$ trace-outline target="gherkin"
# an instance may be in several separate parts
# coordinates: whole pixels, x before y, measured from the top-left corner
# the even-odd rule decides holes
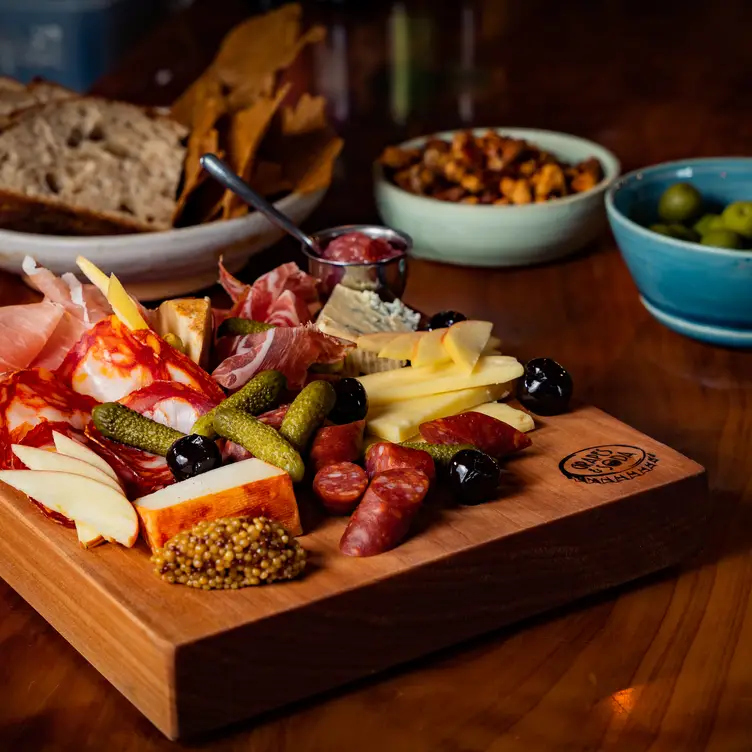
[[[174,442],[184,436],[182,432],[156,422],[117,402],[98,404],[92,411],[92,420],[96,428],[106,437],[127,445],[135,447],[164,457]]]
[[[316,380],[307,385],[294,400],[290,406],[284,418],[279,433],[300,451],[304,451],[314,433],[322,424],[336,402],[336,393],[333,386],[329,382],[321,380]]]
[[[444,466],[448,466],[453,456],[460,451],[468,449],[476,449],[472,444],[436,444],[427,442],[411,441],[405,441],[400,444],[404,447],[424,451],[431,455],[437,465]]]

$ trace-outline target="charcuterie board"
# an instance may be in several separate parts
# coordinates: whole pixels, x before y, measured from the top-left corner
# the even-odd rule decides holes
[[[166,735],[174,739],[220,727],[345,684],[476,635],[675,564],[698,547],[707,510],[703,467],[592,407],[578,407],[568,413],[539,421],[533,446],[508,462],[514,482],[504,482],[499,500],[459,510],[443,503],[441,496],[428,500],[410,538],[395,550],[368,559],[341,556],[338,545],[346,519],[303,520],[306,533],[299,539],[310,553],[306,576],[280,586],[213,592],[167,586],[155,576],[143,541],[132,550],[108,544],[88,551],[80,548],[70,531],[49,522],[20,494],[3,485],[0,495],[0,575]]]

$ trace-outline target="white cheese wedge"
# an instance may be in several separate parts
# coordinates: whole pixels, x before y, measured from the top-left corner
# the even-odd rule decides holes
[[[491,400],[501,399],[509,393],[509,386],[505,384],[495,384],[429,396],[385,406],[371,408],[367,417],[367,429],[370,433],[388,441],[399,442],[410,439],[416,434],[421,423],[454,414]]]
[[[298,509],[290,476],[282,470],[258,459],[253,458],[224,466],[169,486],[134,501],[148,543],[153,550],[161,548],[165,542],[183,530],[193,527],[197,522],[228,517],[248,516],[252,517],[263,516],[279,521],[293,536],[302,533]]]
[[[472,373],[468,374],[465,368],[453,363],[445,366],[416,368],[410,367],[383,373],[366,375],[359,378],[366,391],[370,406],[381,405],[464,389],[495,384],[505,384],[523,375],[523,367],[515,358],[507,356],[482,356]]]
[[[149,329],[150,327],[141,314],[137,306],[116,276],[112,273],[109,280],[107,298],[115,314],[130,330]]]
[[[186,355],[192,360],[203,368],[207,368],[213,330],[213,320],[210,298],[187,298],[168,300],[159,305],[156,325],[158,334],[163,337],[169,333],[179,337],[184,346]]]
[[[64,472],[25,470],[0,470],[1,481],[35,499],[48,508],[73,520],[77,523],[84,523],[107,539],[116,541],[131,548],[137,540],[139,528],[138,517],[133,506],[120,491],[116,491],[110,486],[88,477]]]
[[[451,361],[449,354],[443,344],[442,340],[448,329],[442,328],[426,332],[424,336],[420,338],[416,344],[411,359],[411,364],[416,367],[429,366],[437,366]]]
[[[468,373],[472,372],[482,353],[488,344],[493,326],[492,322],[469,320],[456,323],[448,329],[443,339],[443,345],[452,360]]]
[[[515,408],[505,403],[493,402],[484,404],[473,407],[470,411],[482,413],[495,418],[509,425],[522,432],[528,432],[534,429],[535,425],[533,417],[524,411]]]
[[[52,436],[55,446],[56,451],[60,454],[75,458],[83,461],[97,468],[112,479],[118,481],[117,475],[110,465],[101,457],[95,452],[86,446],[71,438],[54,430]]]
[[[425,332],[410,332],[399,335],[384,346],[378,353],[378,357],[401,361],[408,360],[412,357],[414,347],[423,336]]]
[[[386,345],[397,337],[402,335],[398,332],[377,332],[361,336],[357,339],[356,344],[359,349],[366,352],[378,354]]]

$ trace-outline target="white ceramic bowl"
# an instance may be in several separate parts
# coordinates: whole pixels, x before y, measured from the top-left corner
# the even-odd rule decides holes
[[[211,286],[218,278],[218,259],[222,255],[224,264],[231,273],[239,271],[252,256],[276,242],[284,234],[259,213],[254,212],[244,217],[167,231],[115,236],[75,237],[43,235],[0,230],[0,268],[19,274],[24,256],[30,255],[41,265],[58,274],[78,271],[75,260],[78,255],[83,255],[107,273],[115,273],[131,292],[140,299],[146,301],[181,295]],[[324,189],[306,195],[289,194],[274,205],[297,223],[302,223],[320,203],[325,193]]]
[[[495,267],[533,264],[548,261],[574,252],[593,240],[606,228],[603,195],[621,171],[619,161],[610,151],[595,143],[572,135],[543,130],[520,128],[496,128],[499,133],[528,141],[567,163],[575,163],[590,157],[598,158],[604,169],[604,179],[589,191],[539,204],[519,205],[474,205],[449,202],[416,195],[404,190],[387,180],[380,165],[375,165],[375,194],[378,211],[385,224],[409,234],[414,242],[412,256],[459,265]],[[437,137],[449,140],[456,131],[448,131],[404,142],[401,146],[407,148],[420,147],[428,138]],[[489,128],[478,128],[473,131],[477,136],[487,132]]]

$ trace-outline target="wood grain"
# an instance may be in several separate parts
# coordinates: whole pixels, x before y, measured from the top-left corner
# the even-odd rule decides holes
[[[603,752],[749,752],[752,709],[752,492],[748,470],[752,447],[752,359],[749,354],[702,346],[665,330],[644,311],[611,237],[571,260],[538,268],[497,271],[460,269],[420,262],[412,265],[405,299],[423,310],[454,308],[491,319],[503,334],[507,350],[522,357],[555,356],[573,372],[578,395],[705,465],[712,492],[702,551],[686,565],[540,617],[328,697],[206,739],[198,746],[223,752],[437,752]],[[410,1],[412,63],[406,110],[395,105],[405,70],[391,65],[392,4],[364,2],[335,8],[309,3],[331,30],[326,53],[294,75],[303,82],[312,80],[329,93],[346,146],[332,188],[308,229],[376,219],[370,184],[370,163],[385,143],[461,125],[511,124],[563,130],[596,140],[616,152],[625,170],[669,159],[751,153],[752,101],[745,95],[752,63],[750,4],[740,0],[645,3],[573,1],[558,5],[535,0],[468,0],[457,4]],[[0,746],[28,750],[126,750],[141,752],[197,748],[169,742],[9,587],[0,582]],[[155,104],[167,104],[210,58],[219,36],[250,9],[246,0],[199,0],[97,88],[102,93]],[[246,279],[296,255],[295,245],[283,243],[253,262]],[[0,303],[8,304],[30,294],[15,279],[0,280]],[[166,88],[153,83],[157,70],[171,70],[174,79]]]
[[[391,553],[363,559],[342,556],[338,546],[346,521],[330,518],[299,539],[313,556],[307,576],[281,586],[212,593],[168,586],[153,574],[145,546],[131,551],[114,545],[82,550],[71,531],[48,521],[20,494],[4,486],[0,490],[0,516],[5,534],[0,539],[0,575],[170,738],[207,731],[304,698],[497,627],[677,563],[698,548],[707,511],[704,472],[699,465],[595,409],[582,406],[568,414],[548,419],[536,430],[534,447],[507,464],[512,474],[500,501],[474,507],[448,509],[430,504],[413,538]],[[579,470],[592,484],[567,477],[558,464],[570,454],[606,445],[644,458],[631,473],[593,475]],[[280,680],[280,673],[296,675],[297,681]]]

